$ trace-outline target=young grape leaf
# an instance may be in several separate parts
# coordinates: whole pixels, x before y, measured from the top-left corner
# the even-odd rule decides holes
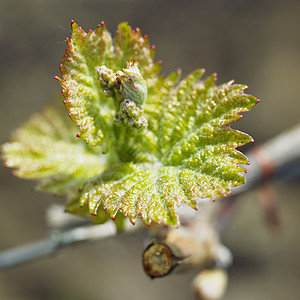
[[[112,123],[115,113],[113,100],[110,95],[107,95],[100,86],[97,71],[100,67],[104,66],[115,72],[125,68],[128,60],[135,60],[141,70],[142,75],[150,86],[160,70],[160,63],[153,64],[155,50],[151,48],[147,37],[142,37],[141,33],[139,29],[135,31],[126,23],[120,24],[113,44],[111,36],[104,23],[94,31],[85,32],[76,22],[72,21],[71,28],[71,39],[67,38],[68,47],[60,65],[62,75],[62,79],[54,77],[60,81],[63,88],[62,92],[65,99],[64,103],[69,113],[69,117],[79,128],[78,136],[82,138],[88,143],[95,145],[104,144],[108,150],[115,139],[112,130]]]
[[[73,189],[77,190],[78,185],[82,185],[86,179],[97,175],[103,171],[105,165],[102,159],[88,148],[80,139],[76,139],[72,133],[74,130],[70,123],[63,119],[59,112],[52,107],[48,107],[42,113],[38,113],[32,116],[30,120],[26,123],[12,135],[10,142],[2,145],[2,156],[7,166],[15,168],[14,173],[16,176],[28,179],[34,179],[39,181],[38,189],[48,191],[60,195],[69,193]]]
[[[72,20],[70,39],[67,39],[68,47],[60,65],[62,79],[57,77],[63,88],[64,103],[71,119],[79,128],[79,134],[51,107],[43,113],[36,115],[13,135],[11,142],[2,146],[3,157],[8,167],[15,167],[16,176],[38,180],[40,189],[59,194],[67,194],[70,200],[66,211],[82,215],[99,215],[93,219],[98,223],[105,222],[107,215],[104,208],[113,219],[120,215],[119,211],[133,223],[140,214],[144,223],[159,222],[171,225],[178,225],[177,207],[183,202],[197,209],[197,198],[210,198],[223,197],[230,194],[230,188],[245,183],[243,165],[248,163],[247,159],[237,148],[253,140],[250,136],[237,130],[231,129],[229,125],[242,117],[240,113],[248,111],[257,103],[258,99],[244,93],[246,86],[236,84],[232,81],[219,86],[215,85],[216,75],[202,81],[203,69],[197,70],[180,81],[181,71],[177,70],[168,76],[159,76],[161,62],[154,63],[155,48],[150,46],[148,37],[142,35],[140,29],[133,30],[127,23],[121,23],[113,40],[104,23],[87,33]],[[122,228],[122,220],[118,217],[118,224]]]
[[[248,164],[247,158],[235,148],[252,141],[251,136],[225,126],[236,121],[242,117],[239,113],[247,111],[257,103],[257,98],[244,94],[246,86],[230,83],[215,87],[215,75],[211,76],[204,82],[199,81],[204,70],[197,70],[175,86],[178,79],[178,72],[170,75],[166,80],[162,79],[157,80],[157,100],[152,103],[147,102],[145,113],[149,115],[149,126],[147,131],[139,135],[136,139],[140,141],[139,145],[148,145],[148,149],[152,149],[153,160],[151,165],[141,162],[136,164],[137,169],[128,170],[123,176],[110,180],[100,176],[98,181],[88,184],[85,189],[81,198],[81,205],[88,205],[91,214],[97,214],[100,203],[113,219],[119,210],[134,223],[137,216],[141,216],[146,225],[153,221],[173,225],[178,225],[178,219],[176,209],[183,201],[196,209],[196,198],[208,198],[223,197],[230,194],[230,188],[244,183],[246,178],[240,173],[245,172],[245,168],[237,164]],[[136,152],[142,151],[136,145]]]

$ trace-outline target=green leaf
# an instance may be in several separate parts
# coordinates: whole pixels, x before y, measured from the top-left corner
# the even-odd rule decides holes
[[[12,136],[12,141],[2,147],[3,157],[9,167],[14,167],[17,176],[39,180],[39,188],[58,194],[67,194],[70,200],[66,211],[83,215],[92,214],[96,223],[104,222],[108,215],[118,219],[118,227],[122,227],[123,220],[121,213],[133,223],[139,215],[145,223],[160,222],[171,225],[179,225],[176,209],[184,202],[196,209],[198,199],[223,197],[230,194],[230,189],[245,182],[243,165],[248,163],[247,159],[237,148],[253,140],[250,136],[228,126],[241,118],[240,113],[248,111],[257,103],[257,99],[244,93],[246,86],[229,82],[217,87],[215,74],[203,81],[204,68],[197,70],[180,81],[181,71],[177,70],[168,76],[159,76],[161,62],[154,63],[155,48],[150,46],[148,37],[142,35],[139,29],[134,30],[126,23],[121,23],[113,41],[104,23],[95,30],[87,33],[73,21],[71,27],[71,38],[67,39],[68,47],[61,66],[62,79],[58,78],[63,88],[64,103],[71,119],[80,128],[78,133],[52,109],[36,115]]]
[[[62,92],[65,99],[64,103],[69,113],[69,117],[79,128],[78,136],[82,138],[88,143],[95,145],[104,144],[106,153],[115,139],[112,130],[112,126],[113,118],[116,112],[113,99],[101,87],[96,70],[104,66],[116,72],[126,67],[128,60],[136,61],[140,69],[142,75],[150,86],[160,70],[161,63],[154,64],[153,61],[155,50],[149,46],[149,41],[147,37],[142,37],[141,33],[139,29],[135,31],[126,23],[120,23],[113,46],[111,36],[107,30],[105,24],[99,25],[95,31],[91,30],[87,33],[73,21],[71,27],[71,38],[67,39],[68,47],[60,65],[62,75],[62,79],[54,77],[60,81],[63,88]]]
[[[15,168],[14,173],[16,176],[28,179],[34,179],[39,181],[39,189],[48,191],[59,195],[68,193],[78,186],[83,184],[86,180],[102,172],[105,166],[102,159],[88,148],[81,140],[74,137],[74,127],[70,127],[70,123],[63,119],[58,111],[52,107],[48,107],[42,113],[38,113],[32,116],[30,120],[26,123],[12,135],[10,142],[2,145],[2,156],[7,166]]]
[[[141,163],[134,155],[137,169],[133,169],[115,179],[106,179],[100,176],[96,181],[87,185],[81,198],[81,205],[88,205],[91,214],[97,214],[100,204],[114,218],[119,210],[134,223],[139,214],[145,223],[160,222],[171,225],[178,225],[178,218],[175,210],[183,202],[196,209],[198,198],[210,198],[223,197],[230,194],[230,188],[244,183],[245,179],[241,173],[246,169],[238,164],[248,164],[247,158],[241,153],[235,149],[253,140],[250,136],[227,126],[241,118],[239,113],[249,110],[257,103],[257,98],[244,94],[246,86],[240,85],[235,85],[231,82],[215,87],[215,74],[202,83],[200,79],[204,70],[197,70],[176,85],[180,72],[176,72],[165,78],[160,77],[153,88],[157,93],[150,96],[152,102],[148,101],[145,107],[145,112],[149,121],[148,131],[136,136],[133,154],[142,152],[142,145],[153,155],[152,164]]]
[[[153,62],[155,54],[155,46],[150,47],[149,40],[147,36],[143,37],[140,29],[133,30],[126,22],[122,22],[124,23],[119,24],[117,33],[115,37],[115,41],[114,43],[116,52],[114,62],[116,66],[119,70],[125,68],[128,60],[132,61],[135,60],[138,64],[142,75],[148,84],[151,83],[151,79],[155,79],[159,72],[161,68],[161,63],[159,62],[155,63]]]
[[[59,79],[63,88],[62,92],[66,100],[64,102],[66,107],[69,112],[69,116],[74,123],[78,126],[80,131],[78,135],[92,145],[98,145],[103,143],[105,136],[109,138],[109,131],[107,119],[110,120],[113,116],[113,104],[111,99],[107,99],[104,95],[97,78],[97,68],[103,65],[109,65],[114,56],[111,36],[107,31],[105,26],[100,26],[94,31],[85,32],[76,22],[72,22],[71,30],[72,28],[71,38],[67,39],[68,47],[62,61],[60,67],[63,79]]]

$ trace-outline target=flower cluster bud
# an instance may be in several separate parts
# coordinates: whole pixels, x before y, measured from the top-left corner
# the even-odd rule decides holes
[[[118,113],[116,113],[114,120],[115,123],[120,125],[124,125],[130,127],[132,127],[138,129],[142,129],[147,127],[147,121],[142,115],[143,110],[142,106],[137,106],[135,102],[131,100],[127,99],[125,99],[120,105],[120,109]]]
[[[97,69],[97,73],[100,85],[103,89],[104,93],[108,96],[112,96],[114,93],[114,88],[116,87],[117,83],[116,76],[112,70],[103,65]]]
[[[115,114],[114,121],[117,124],[138,129],[146,128],[148,124],[146,119],[142,116],[143,110],[142,106],[145,102],[147,97],[147,85],[134,61],[128,61],[127,67],[115,73],[110,69],[105,66],[100,66],[97,70],[98,77],[100,85],[107,96],[115,96],[116,102],[115,101],[116,106],[119,111]]]

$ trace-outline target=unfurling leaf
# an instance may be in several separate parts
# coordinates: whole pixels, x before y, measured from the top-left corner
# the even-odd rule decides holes
[[[247,111],[257,103],[256,98],[243,93],[245,86],[235,85],[231,82],[218,87],[214,87],[215,77],[210,77],[206,82],[198,82],[204,70],[199,70],[190,75],[176,87],[172,85],[168,95],[164,95],[163,101],[155,103],[157,109],[161,114],[153,114],[149,110],[149,131],[139,134],[138,139],[148,141],[141,144],[152,143],[151,147],[158,150],[151,153],[155,156],[151,165],[144,163],[136,164],[137,168],[118,178],[107,180],[101,177],[93,185],[88,184],[81,198],[81,205],[88,205],[91,213],[96,214],[100,203],[107,210],[111,217],[114,217],[119,209],[134,223],[137,216],[140,215],[145,223],[149,224],[153,221],[174,225],[178,224],[176,209],[183,201],[196,209],[196,198],[210,198],[223,197],[230,194],[230,188],[244,183],[245,179],[241,172],[245,172],[245,168],[237,164],[248,164],[247,158],[235,148],[250,142],[252,138],[246,134],[230,128],[227,125],[241,118],[240,112]],[[156,136],[156,139],[148,139],[149,136]]]
[[[120,215],[119,211],[133,223],[139,215],[146,225],[154,221],[172,225],[179,225],[176,209],[183,202],[197,209],[197,199],[223,197],[230,194],[230,188],[245,183],[243,165],[248,163],[247,157],[235,149],[253,140],[250,136],[237,130],[232,129],[228,126],[241,118],[240,113],[248,111],[257,103],[257,99],[244,93],[246,86],[236,85],[233,81],[216,87],[216,75],[201,79],[205,69],[198,69],[180,81],[181,71],[177,70],[168,76],[159,76],[161,62],[154,63],[155,48],[150,46],[148,36],[142,36],[140,29],[132,30],[128,23],[121,23],[113,41],[104,23],[95,30],[87,33],[74,22],[71,24],[71,38],[67,40],[68,46],[60,67],[63,78],[58,78],[63,88],[64,103],[71,119],[79,127],[79,134],[51,109],[35,116],[14,135],[11,142],[3,146],[2,151],[7,165],[16,168],[16,174],[21,177],[36,179],[40,181],[40,188],[59,194],[68,194],[70,200],[66,211],[84,215],[88,213],[99,216],[95,222],[105,222],[107,214],[102,212],[104,208],[113,219]]]

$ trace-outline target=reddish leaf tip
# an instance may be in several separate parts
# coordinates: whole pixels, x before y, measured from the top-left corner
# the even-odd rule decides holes
[[[207,71],[206,70],[205,68],[201,68],[201,70],[203,73]]]
[[[250,163],[251,162],[247,161],[246,165],[250,165]]]
[[[260,103],[261,100],[260,99],[256,99],[256,102],[259,103]]]
[[[144,37],[144,39],[148,39],[148,35],[145,34]]]
[[[248,170],[246,169],[245,168],[244,173],[247,174]]]
[[[157,63],[160,65],[162,65],[162,60],[159,60]]]
[[[76,135],[77,138],[80,138],[80,134],[78,132]]]
[[[148,227],[152,226],[151,225],[151,222],[145,225]]]
[[[97,216],[97,212],[93,212],[92,214],[93,216]]]
[[[63,100],[63,103],[66,104],[68,102],[65,100]]]
[[[217,77],[218,74],[215,72],[213,74],[214,77]]]
[[[116,218],[115,216],[114,216],[111,217],[114,222]]]
[[[152,50],[155,50],[156,48],[155,44],[154,46],[153,44],[151,47]]]
[[[76,23],[75,20],[71,20],[71,24],[72,24]]]
[[[250,142],[253,143],[256,141],[252,138]]]
[[[177,229],[179,228],[179,225],[174,225],[174,228]]]
[[[60,79],[56,74],[54,77],[55,80],[59,80]]]

